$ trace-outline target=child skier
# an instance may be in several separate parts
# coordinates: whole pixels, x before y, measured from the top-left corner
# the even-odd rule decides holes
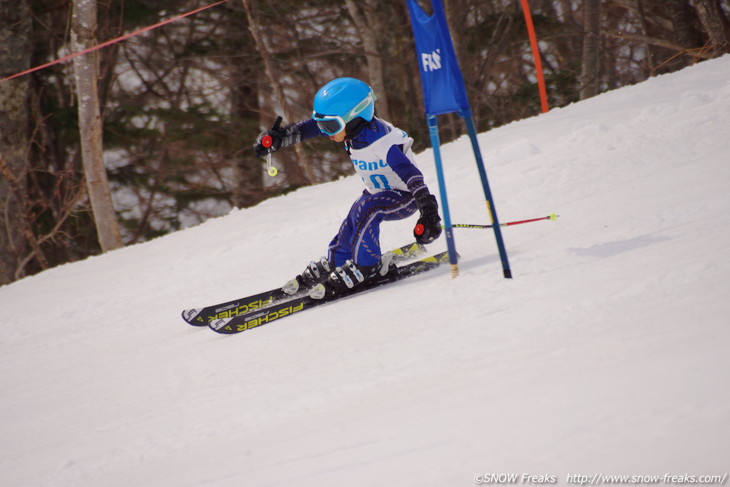
[[[336,235],[329,245],[328,256],[310,264],[305,271],[283,287],[284,291],[293,294],[303,287],[317,289],[309,295],[318,298],[341,294],[379,275],[386,275],[390,270],[392,254],[381,255],[379,237],[381,221],[403,220],[420,210],[420,217],[414,230],[414,236],[419,243],[430,243],[442,234],[437,202],[426,186],[421,172],[414,164],[414,157],[411,147],[413,140],[405,132],[374,116],[376,98],[370,86],[362,81],[351,78],[337,78],[326,84],[314,95],[313,118],[281,127],[276,122],[272,128],[261,133],[254,144],[254,153],[259,157],[310,138],[326,135],[333,141],[344,144],[356,171],[362,178],[365,189],[354,203]]]

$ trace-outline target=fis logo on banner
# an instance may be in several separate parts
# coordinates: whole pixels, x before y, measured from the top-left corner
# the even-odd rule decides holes
[[[430,54],[426,53],[421,54],[424,72],[435,71],[442,68],[441,61],[440,49],[437,49]]]

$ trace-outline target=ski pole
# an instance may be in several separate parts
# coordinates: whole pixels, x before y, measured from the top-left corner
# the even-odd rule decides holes
[[[531,219],[501,223],[500,222],[500,227],[503,227],[532,222],[547,220],[555,221],[559,215],[552,213],[550,215],[543,217]],[[452,224],[452,227],[457,228],[463,228],[482,229],[493,228],[493,225],[469,224]]]
[[[267,164],[267,171],[270,177],[275,177],[278,173],[278,169],[272,165],[271,158],[272,158],[270,151],[266,156]],[[270,148],[273,144],[273,140],[271,136],[267,134],[263,137],[261,141],[261,145],[266,148]],[[282,117],[278,116],[271,130],[278,130],[282,121]]]

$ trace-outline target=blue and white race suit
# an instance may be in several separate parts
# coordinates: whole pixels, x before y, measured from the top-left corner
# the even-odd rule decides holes
[[[422,174],[414,163],[415,159],[411,147],[414,141],[406,133],[383,120],[375,117],[351,140],[346,141],[346,146],[355,170],[362,179],[365,189],[350,209],[337,234],[329,244],[328,259],[336,266],[341,266],[349,259],[362,266],[371,266],[377,264],[381,258],[380,235],[380,225],[382,221],[401,220],[414,214],[418,210],[414,198],[422,192],[429,193]],[[302,140],[323,134],[318,129],[314,120],[297,123]]]

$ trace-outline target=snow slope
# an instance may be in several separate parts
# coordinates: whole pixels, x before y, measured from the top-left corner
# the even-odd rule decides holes
[[[485,133],[479,137],[501,221],[560,214],[558,222],[537,222],[503,229],[514,279],[503,279],[492,231],[456,229],[462,276],[451,279],[447,268],[228,338],[186,325],[178,316],[183,308],[223,301],[280,284],[322,252],[361,186],[354,177],[301,190],[157,240],[51,270],[0,289],[0,486],[414,486],[470,486],[478,473],[554,475],[558,484],[568,484],[568,474],[726,474],[730,468],[727,443],[730,423],[730,55]],[[443,147],[453,222],[487,222],[484,201],[467,138]],[[406,242],[415,219],[383,226],[385,248]],[[432,153],[417,156],[432,188],[436,189]]]

